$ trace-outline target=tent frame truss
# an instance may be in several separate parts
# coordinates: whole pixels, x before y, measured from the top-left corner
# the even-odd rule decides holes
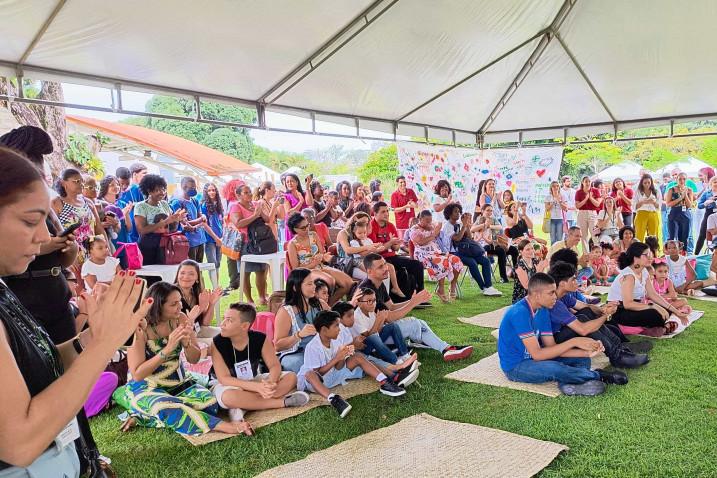
[[[550,131],[563,130],[563,135],[550,144],[559,145],[646,140],[679,137],[696,137],[717,135],[717,131],[674,135],[674,121],[717,118],[717,112],[696,114],[622,120],[616,118],[559,33],[560,27],[578,0],[565,0],[549,27],[544,29],[396,119],[379,118],[285,106],[276,103],[280,98],[351,41],[384,15],[399,0],[376,0],[371,4],[256,100],[249,100],[138,82],[30,65],[26,63],[38,43],[66,4],[67,0],[58,0],[56,5],[29,44],[17,62],[0,61],[0,66],[15,71],[18,82],[18,95],[0,95],[0,101],[28,103],[38,105],[184,121],[191,121],[225,127],[255,129],[284,133],[310,134],[330,137],[394,142],[399,140],[401,126],[423,132],[422,136],[411,135],[409,141],[433,144],[450,144],[457,146],[489,148],[490,144],[485,141],[487,135],[517,134],[517,141],[509,143],[515,147],[546,146],[523,142],[523,133],[545,131],[550,140]],[[554,37],[612,121],[603,122],[494,131],[489,128],[543,53]],[[458,87],[539,37],[540,41],[499,101],[477,131],[406,121],[409,116]],[[23,81],[26,71],[85,82],[89,85],[99,83],[111,91],[111,106],[107,107],[56,102],[25,97]],[[192,98],[194,103],[194,118],[128,110],[123,107],[122,94],[125,87],[160,94],[166,94]],[[247,124],[203,118],[201,108],[201,100],[217,101],[256,110],[257,124]],[[310,118],[310,130],[272,127],[267,123],[267,111],[272,111],[272,106],[279,110]],[[669,134],[649,137],[618,137],[618,132],[631,124],[652,123],[669,124]],[[342,125],[350,119],[355,131],[351,134],[331,133],[317,130],[317,114],[323,118],[336,117]],[[568,137],[571,130],[591,127],[612,129],[612,137],[604,139],[572,140]],[[362,123],[385,124],[385,137],[361,134]],[[431,135],[433,130],[446,132],[452,141],[438,140]],[[473,142],[457,141],[458,134],[464,139],[471,138]]]

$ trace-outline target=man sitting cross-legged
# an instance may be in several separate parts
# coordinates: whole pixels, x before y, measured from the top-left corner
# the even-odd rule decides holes
[[[613,366],[623,368],[634,368],[645,364],[650,360],[646,354],[635,354],[622,344],[621,339],[604,324],[616,310],[616,306],[612,304],[606,304],[601,307],[593,305],[585,305],[574,313],[570,310],[576,308],[577,301],[573,293],[577,290],[576,270],[573,265],[565,262],[556,262],[551,266],[549,274],[556,283],[557,302],[550,310],[550,318],[554,337],[556,342],[561,343],[574,337],[587,336],[601,342],[605,349],[605,353]]]
[[[332,393],[330,389],[336,386],[345,384],[346,380],[363,378],[364,373],[376,379],[380,384],[380,392],[393,397],[397,397],[405,394],[405,390],[397,385],[373,364],[369,362],[363,354],[355,352],[353,345],[344,345],[338,340],[340,331],[339,313],[331,311],[321,311],[314,320],[313,324],[316,330],[316,335],[307,345],[304,351],[304,362],[298,374],[298,389],[311,391],[317,393],[326,398],[343,419],[352,408],[340,395]]]
[[[557,381],[562,392],[567,395],[597,395],[605,391],[605,383],[613,383],[627,380],[623,372],[608,372],[600,370],[590,370],[590,358],[604,351],[602,342],[586,337],[576,337],[559,344],[555,343],[550,322],[549,311],[556,303],[556,288],[554,280],[545,273],[535,273],[528,282],[528,295],[507,310],[501,322],[497,347],[501,368],[510,380],[519,382],[538,383]]]
[[[376,311],[386,311],[385,322],[397,324],[403,336],[415,343],[422,344],[443,354],[444,360],[448,361],[468,358],[473,352],[473,346],[452,346],[437,337],[425,321],[412,317],[406,317],[415,307],[423,302],[430,300],[431,296],[425,289],[412,295],[410,300],[396,304],[391,300],[383,282],[388,275],[385,258],[377,254],[367,254],[363,260],[367,277],[360,285],[360,290],[368,288],[374,291],[376,302]]]
[[[271,340],[267,340],[264,333],[249,330],[256,317],[256,311],[253,305],[242,303],[232,303],[225,312],[220,334],[214,337],[211,352],[213,364],[213,374],[219,382],[212,389],[218,404],[223,408],[228,409],[232,421],[239,421],[243,419],[244,411],[302,406],[308,404],[309,396],[304,392],[290,392],[295,389],[297,380],[294,372],[283,372]],[[259,373],[259,364],[264,365],[270,372]]]

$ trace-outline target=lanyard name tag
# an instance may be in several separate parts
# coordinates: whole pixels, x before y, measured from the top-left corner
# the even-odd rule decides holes
[[[234,364],[235,373],[238,379],[247,380],[253,380],[254,376],[250,360],[243,360],[245,361],[238,362]]]
[[[199,334],[200,332],[201,327],[199,322],[195,322],[194,325],[194,327],[195,333]]]
[[[80,437],[80,433],[78,423],[75,417],[71,422],[69,422],[57,436],[55,439],[55,443],[59,449],[62,449],[73,442]]]

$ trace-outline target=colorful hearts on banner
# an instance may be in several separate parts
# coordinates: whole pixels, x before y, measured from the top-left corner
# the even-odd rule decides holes
[[[537,173],[538,177],[542,178],[542,176],[546,173],[546,169],[538,169],[540,170],[536,170],[536,175]]]
[[[512,181],[508,180],[506,181],[506,185],[510,187],[512,185]]]
[[[506,175],[506,178],[510,180],[511,178],[512,180],[513,175],[509,173],[509,174]]]
[[[470,168],[468,164],[466,162],[463,166],[463,168],[467,173],[470,169]]]
[[[484,169],[480,171],[482,172],[480,173],[484,174],[488,174],[490,171],[488,169]]]

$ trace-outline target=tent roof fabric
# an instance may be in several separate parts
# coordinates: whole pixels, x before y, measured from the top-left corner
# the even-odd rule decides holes
[[[210,9],[204,3],[181,0],[103,2],[100,8],[94,0],[5,0],[0,16],[4,31],[0,49],[0,74],[16,75],[19,69],[27,78],[74,78],[71,82],[102,84],[109,88],[135,88],[243,102],[258,109],[260,122],[252,127],[266,127],[264,109],[291,107],[305,112],[343,115],[345,119],[379,120],[388,123],[376,128],[387,133],[413,124],[420,131],[429,127],[470,134],[483,134],[545,129],[591,127],[593,131],[612,131],[615,125],[628,127],[632,122],[717,115],[717,68],[709,60],[717,55],[717,45],[710,36],[717,19],[717,2],[706,0],[679,2],[672,0],[455,0],[440,2],[429,0],[286,0],[256,1],[214,0]]]
[[[205,172],[210,176],[230,175],[240,173],[254,173],[257,169],[233,157],[208,147],[176,136],[139,126],[110,122],[102,120],[71,115],[67,115],[67,120],[71,123],[81,127],[98,131],[106,135],[122,138],[139,144],[178,160]]]

